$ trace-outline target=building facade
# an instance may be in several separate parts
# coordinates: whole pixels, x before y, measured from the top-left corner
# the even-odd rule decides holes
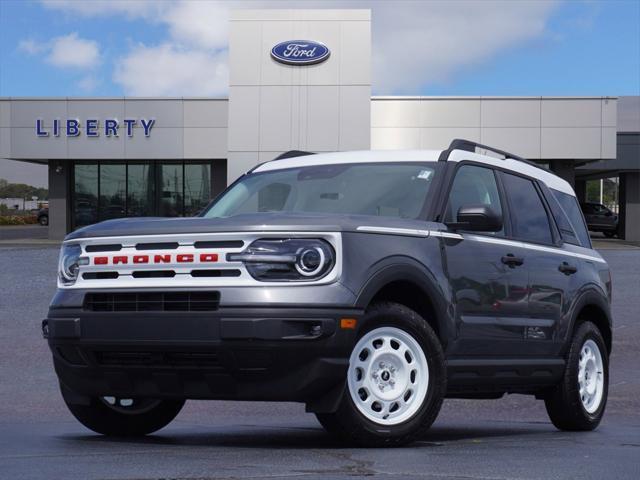
[[[584,194],[585,179],[617,175],[621,178],[621,220],[626,237],[640,241],[640,97],[371,97],[371,19],[369,10],[237,10],[231,15],[229,57],[230,75],[229,98],[0,98],[0,157],[49,165],[50,238],[60,238],[75,228],[106,219],[127,216],[182,216],[195,214],[234,179],[257,164],[288,150],[329,151],[379,149],[445,149],[453,138],[464,138],[513,152],[543,164],[574,184],[579,196]]]

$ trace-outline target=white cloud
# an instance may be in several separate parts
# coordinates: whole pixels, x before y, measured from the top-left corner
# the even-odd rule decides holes
[[[167,1],[147,0],[93,0],[89,1],[69,0],[41,0],[41,3],[47,8],[72,14],[90,17],[109,15],[124,15],[130,18],[151,18],[155,16],[165,8]]]
[[[64,68],[89,69],[99,64],[101,60],[99,47],[96,41],[80,38],[76,32],[67,35],[56,37],[44,42],[39,42],[33,39],[25,39],[20,41],[18,45],[18,50],[31,55],[45,55],[45,61],[57,67]]]
[[[473,75],[473,70],[506,52],[545,37],[548,33],[547,22],[558,2],[552,1],[462,0],[454,1],[395,1],[381,2],[373,0],[310,0],[303,3],[304,8],[370,8],[372,12],[373,67],[372,78],[374,92],[378,94],[413,94],[435,84],[448,82],[457,75]],[[291,8],[291,3],[286,1],[229,2],[185,0],[156,2],[143,0],[78,2],[73,0],[43,0],[45,6],[67,13],[88,17],[118,15],[131,19],[142,19],[155,25],[166,25],[167,37],[157,46],[135,46],[117,60],[114,80],[125,88],[126,94],[153,95],[158,94],[177,95],[184,91],[192,95],[219,94],[226,92],[226,85],[219,85],[219,79],[226,77],[226,65],[228,42],[228,10],[232,8]],[[187,71],[162,67],[163,78],[151,78],[136,66],[143,62],[156,71],[160,69],[151,57],[154,53],[161,56],[160,65],[186,65]],[[200,79],[213,75],[211,81],[198,80],[198,68]],[[132,79],[135,72],[140,78]]]
[[[192,96],[197,95],[216,96],[226,93],[228,82],[228,73],[226,52],[216,54],[200,51],[177,49],[174,45],[166,43],[158,46],[151,46],[139,45],[116,64],[113,80],[122,87],[126,95],[139,96]]]
[[[100,54],[97,42],[80,38],[77,33],[70,33],[69,35],[57,37],[51,40],[49,52],[46,61],[54,66],[64,68],[69,67],[82,69],[95,67],[100,61]]]
[[[77,82],[77,86],[83,91],[87,93],[90,93],[96,90],[100,82],[96,76],[92,74],[90,74],[83,77]]]
[[[188,2],[184,1],[175,4],[164,13],[163,21],[168,25],[171,36],[177,41],[201,48],[219,50],[228,46],[228,19],[229,11],[228,4],[202,1],[198,2]]]
[[[473,75],[473,69],[507,51],[544,36],[547,21],[555,6],[553,2],[458,1],[454,2],[419,2],[410,8],[400,8],[387,4],[374,9],[373,34],[373,77],[375,90],[379,93],[414,93],[419,87],[435,83],[445,82],[457,74]]]
[[[43,52],[47,49],[47,46],[32,39],[24,39],[19,42],[18,46],[18,50],[31,55],[35,55],[39,54]]]

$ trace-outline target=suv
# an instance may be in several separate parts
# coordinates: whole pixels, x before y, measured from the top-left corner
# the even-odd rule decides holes
[[[618,233],[618,216],[605,206],[599,203],[586,202],[581,204],[581,208],[586,220],[587,226],[590,231],[601,232],[608,238],[612,238]]]
[[[37,211],[37,221],[40,225],[44,226],[48,226],[49,222],[49,211],[48,207],[44,207]]]
[[[359,445],[399,445],[417,438],[433,424],[445,397],[487,399],[520,392],[543,400],[553,425],[564,430],[592,430],[601,422],[608,393],[608,361],[612,343],[610,271],[605,261],[591,246],[579,205],[568,182],[512,154],[458,139],[445,151],[350,152],[309,155],[297,152],[260,165],[241,177],[195,218],[164,219],[148,218],[110,220],[69,233],[61,249],[57,290],[43,324],[64,399],[72,414],[86,427],[105,435],[145,435],[166,426],[189,399],[223,399],[303,402],[328,431]]]

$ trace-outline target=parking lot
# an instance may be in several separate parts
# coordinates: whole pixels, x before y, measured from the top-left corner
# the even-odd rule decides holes
[[[214,402],[191,401],[169,427],[143,440],[108,439],[92,434],[71,417],[61,399],[45,341],[41,338],[40,321],[46,314],[48,302],[55,289],[55,275],[58,250],[56,246],[23,246],[0,244],[0,479],[120,479],[343,478],[370,476],[381,478],[486,479],[617,478],[640,479],[640,360],[638,354],[640,342],[640,298],[639,293],[640,249],[621,246],[601,251],[613,269],[614,293],[614,344],[611,362],[611,385],[607,413],[598,431],[586,433],[557,432],[548,420],[542,402],[524,396],[511,396],[495,401],[447,400],[432,430],[420,441],[403,449],[355,449],[338,444],[325,434],[313,416],[305,413],[302,405],[290,404]]]

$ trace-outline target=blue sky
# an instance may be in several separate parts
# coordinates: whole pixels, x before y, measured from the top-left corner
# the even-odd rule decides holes
[[[576,1],[442,2],[318,1],[304,2],[305,7],[367,7],[373,11],[373,94],[476,95],[640,95],[640,0],[591,2]],[[0,0],[0,96],[54,96],[197,95],[226,96],[227,60],[226,14],[231,3],[202,1],[144,2],[57,0],[30,1]],[[286,1],[234,2],[241,7],[285,7]]]

